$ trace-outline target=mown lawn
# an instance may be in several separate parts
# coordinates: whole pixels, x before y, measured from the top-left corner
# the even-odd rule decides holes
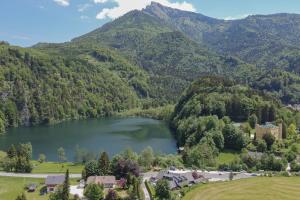
[[[284,200],[299,200],[300,196],[300,177],[256,177],[258,178],[253,178],[233,181],[229,182],[225,182],[211,183],[205,185],[201,185],[186,194],[183,200]]]
[[[48,195],[41,196],[39,192],[39,190],[43,187],[44,179],[23,178],[9,177],[0,177],[0,199],[3,200],[15,200],[17,196],[23,192],[25,186],[31,183],[35,183],[39,185],[37,191],[32,193],[29,193],[25,192],[27,199],[34,200],[44,200],[48,199]]]
[[[32,173],[65,173],[68,168],[70,173],[74,173],[81,174],[83,167],[83,165],[71,163],[63,163],[50,162],[40,163],[36,161],[33,161],[34,168],[33,169]]]
[[[44,188],[45,179],[29,178],[9,177],[1,177],[0,175],[0,200],[15,200],[18,195],[22,194],[24,191],[28,200],[48,200],[48,195],[45,195],[41,196],[40,193],[40,189]],[[36,191],[31,193],[26,192],[25,187],[26,186],[31,183],[39,184],[38,185],[38,187]],[[77,179],[70,179],[70,184],[73,185],[79,184]]]

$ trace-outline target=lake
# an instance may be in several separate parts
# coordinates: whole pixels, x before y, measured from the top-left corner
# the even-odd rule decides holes
[[[6,150],[12,144],[31,142],[33,149],[33,155],[34,159],[38,159],[38,155],[42,153],[46,155],[48,161],[58,161],[57,149],[61,147],[65,149],[66,155],[69,161],[73,161],[74,159],[76,145],[89,151],[91,151],[97,154],[102,151],[107,151],[111,157],[112,156],[129,147],[135,151],[138,152],[150,145],[155,152],[170,154],[171,153],[176,153],[176,143],[168,126],[165,122],[147,118],[134,117],[128,118],[112,118],[94,119],[70,121],[54,125],[43,125],[32,127],[21,127],[8,129],[6,134],[0,137],[0,150]]]

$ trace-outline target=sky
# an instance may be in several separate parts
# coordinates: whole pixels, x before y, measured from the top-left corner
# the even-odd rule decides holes
[[[151,3],[151,0],[0,0],[0,40],[7,41],[11,44],[26,47],[31,46],[39,42],[65,42],[91,31],[114,19],[123,15],[131,10],[144,8]],[[211,17],[223,19],[236,19],[243,18],[249,15],[258,14],[291,13],[296,13],[300,14],[300,0],[155,0],[155,1],[167,6],[179,9],[200,13]]]

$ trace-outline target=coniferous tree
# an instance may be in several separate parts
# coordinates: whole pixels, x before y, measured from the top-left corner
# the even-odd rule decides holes
[[[62,193],[62,200],[69,200],[69,193],[70,187],[69,174],[69,170],[67,170],[65,175],[65,179],[63,184]]]
[[[283,122],[282,125],[282,138],[285,139],[287,138],[287,127],[285,122]]]
[[[276,109],[274,105],[270,105],[272,106],[269,108],[269,120],[267,120],[271,122],[275,121],[276,117]]]
[[[106,152],[102,152],[98,161],[99,175],[104,176],[109,174],[110,163],[108,154]]]
[[[82,171],[81,176],[83,180],[87,180],[86,168],[85,170],[85,167]]]
[[[270,122],[269,121],[269,109],[268,105],[265,105],[262,110],[262,123]]]

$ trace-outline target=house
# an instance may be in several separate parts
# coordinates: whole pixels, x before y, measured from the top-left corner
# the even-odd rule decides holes
[[[54,192],[57,186],[61,185],[61,183],[62,185],[65,179],[65,175],[50,175],[52,176],[47,176],[46,181],[45,179],[45,184],[47,188],[47,192]]]
[[[115,176],[92,176],[88,177],[87,181],[87,185],[92,183],[99,184],[104,186],[104,188],[114,188],[116,185],[116,180]]]
[[[165,179],[168,181],[170,189],[172,190],[195,184],[202,182],[204,182],[208,181],[201,177],[195,179],[192,172],[180,173],[175,173],[168,171],[162,171],[155,177],[151,178],[151,181],[155,183],[156,182],[161,179]]]
[[[277,140],[281,140],[282,138],[282,124],[279,124],[279,126],[277,126],[269,122],[267,122],[263,125],[256,124],[255,131],[256,129],[256,139],[263,139],[263,137],[264,135],[269,133],[273,135]]]

